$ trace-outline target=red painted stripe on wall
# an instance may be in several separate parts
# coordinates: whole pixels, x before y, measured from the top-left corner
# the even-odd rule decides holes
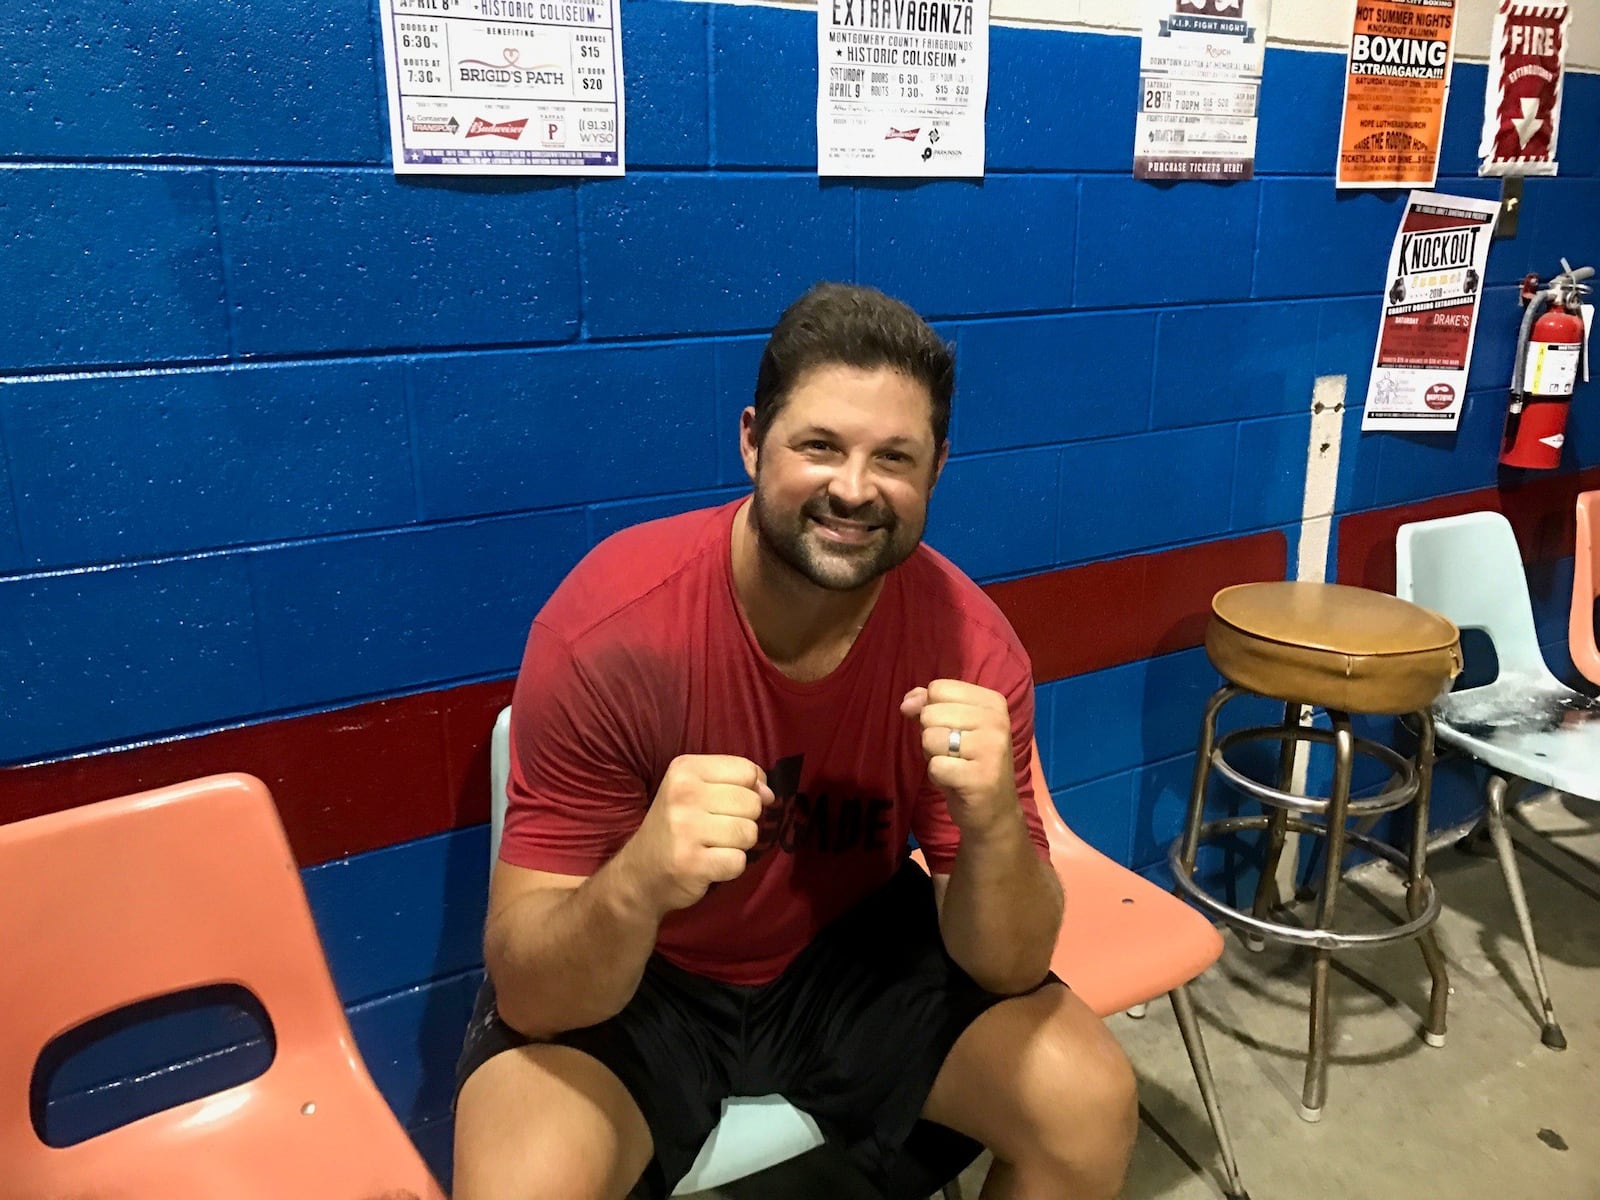
[[[0,822],[7,822],[222,771],[245,771],[264,779],[275,797],[299,863],[308,866],[487,820],[488,738],[495,714],[511,698],[510,680],[435,691],[55,762],[0,770]],[[1036,679],[1044,682],[1199,645],[1213,592],[1233,582],[1284,578],[1287,542],[1281,533],[1266,533],[1045,573],[988,587],[1034,657]]]
[[[1009,619],[1033,660],[1035,681],[1042,683],[1201,645],[1214,592],[1234,583],[1283,580],[1287,567],[1287,540],[1281,532],[1269,532],[1053,571],[990,586],[985,589]]]
[[[220,772],[244,771],[263,779],[273,794],[298,862],[307,866],[488,820],[488,736],[496,713],[509,701],[513,682],[506,680],[434,691],[55,762],[0,770],[0,824]]]
[[[1351,514],[1340,520],[1338,532],[1337,581],[1391,593],[1395,586],[1395,538],[1403,524],[1479,511],[1502,511],[1514,529],[1525,562],[1548,562],[1572,555],[1574,549],[1576,497],[1580,492],[1600,488],[1600,466],[1573,473],[1539,478],[1515,484],[1477,490],[1394,507]]]

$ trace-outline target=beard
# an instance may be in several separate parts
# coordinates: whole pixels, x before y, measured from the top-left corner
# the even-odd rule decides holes
[[[780,510],[764,493],[757,473],[751,511],[761,543],[781,561],[814,585],[832,591],[854,591],[872,582],[908,558],[920,542],[924,522],[906,523],[886,506],[863,505],[851,511],[836,503],[831,496],[813,497],[791,513]],[[826,517],[859,522],[874,527],[868,541],[853,545],[823,539],[816,520]]]

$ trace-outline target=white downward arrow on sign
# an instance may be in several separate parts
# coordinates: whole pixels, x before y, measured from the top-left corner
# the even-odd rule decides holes
[[[1519,138],[1519,147],[1524,149],[1542,123],[1542,119],[1539,115],[1540,104],[1537,98],[1522,98],[1520,101],[1522,116],[1512,122]]]

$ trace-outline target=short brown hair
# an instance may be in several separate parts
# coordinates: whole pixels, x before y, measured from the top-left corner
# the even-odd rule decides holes
[[[761,445],[794,386],[809,369],[827,365],[844,365],[867,370],[886,366],[927,387],[931,403],[931,421],[936,448],[947,440],[955,373],[954,351],[908,306],[875,289],[857,285],[825,282],[816,284],[785,310],[769,337],[761,358],[754,395],[756,445]]]

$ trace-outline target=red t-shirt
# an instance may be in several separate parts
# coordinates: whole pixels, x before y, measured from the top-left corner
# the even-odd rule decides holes
[[[822,681],[796,682],[779,672],[762,652],[735,599],[731,566],[731,524],[742,500],[637,526],[606,539],[571,572],[533,623],[513,701],[509,803],[500,857],[514,866],[570,875],[592,875],[634,834],[671,760],[682,754],[734,754],[761,764],[778,799],[762,822],[762,837],[744,874],[663,921],[656,950],[682,969],[727,982],[755,986],[775,979],[821,928],[890,879],[913,832],[934,873],[950,872],[960,838],[940,793],[929,783],[918,725],[898,711],[905,692],[940,677],[965,680],[1003,693],[1010,707],[1018,794],[1039,855],[1049,857],[1029,778],[1034,711],[1029,660],[1008,623],[989,599],[949,561],[924,545],[888,574],[874,608],[842,663]]]

